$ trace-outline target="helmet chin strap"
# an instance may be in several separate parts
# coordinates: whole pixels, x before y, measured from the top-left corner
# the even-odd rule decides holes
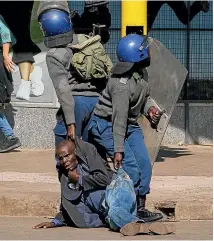
[[[149,39],[148,35],[145,35],[144,34],[145,38],[139,49],[141,51],[149,45],[148,42],[148,37]]]

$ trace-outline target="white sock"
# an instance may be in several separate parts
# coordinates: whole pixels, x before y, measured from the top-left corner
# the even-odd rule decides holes
[[[30,79],[32,83],[31,87],[31,91],[34,96],[41,96],[44,92],[44,84],[41,79],[42,79],[42,71],[41,67],[37,66],[34,66],[34,70],[33,71],[30,75]]]
[[[30,81],[28,81],[21,79],[21,84],[20,82],[19,88],[16,94],[16,98],[18,99],[25,100],[29,101],[30,97],[30,88],[31,84]]]

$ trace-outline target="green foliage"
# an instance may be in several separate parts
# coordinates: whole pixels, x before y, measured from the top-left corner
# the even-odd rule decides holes
[[[41,43],[43,40],[43,35],[40,29],[39,24],[37,20],[37,12],[39,4],[39,1],[35,1],[34,4],[32,12],[31,21],[31,26],[30,30],[31,32],[31,36],[32,40],[36,43]]]
[[[31,23],[31,31],[30,29],[31,33],[31,36],[32,40],[36,43],[41,43],[43,40],[43,35],[41,31],[37,20],[32,20]]]

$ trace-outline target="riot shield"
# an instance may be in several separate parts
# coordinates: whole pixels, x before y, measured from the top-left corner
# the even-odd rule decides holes
[[[162,110],[165,110],[165,113],[163,114],[157,127],[157,129],[152,129],[150,123],[147,118],[144,117],[139,119],[139,123],[142,128],[144,134],[145,142],[149,152],[150,158],[152,165],[153,165],[157,157],[160,147],[163,138],[176,103],[178,99],[187,75],[187,70],[176,58],[164,45],[157,40],[149,37],[150,44],[151,56],[151,60],[150,65],[147,69],[148,73],[148,82],[150,90],[150,95],[153,101],[155,106]]]

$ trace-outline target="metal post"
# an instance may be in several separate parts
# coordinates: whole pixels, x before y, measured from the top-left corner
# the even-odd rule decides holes
[[[123,37],[130,33],[144,34],[145,36],[147,33],[147,1],[144,0],[140,1],[126,0],[122,0],[122,20],[121,18],[122,29],[121,33],[122,37]]]
[[[187,60],[186,67],[188,71],[188,74],[185,82],[184,89],[184,97],[186,101],[185,102],[185,144],[190,144],[191,139],[190,141],[189,123],[189,104],[187,100],[188,100],[188,89],[189,79],[190,61],[190,6],[191,2],[189,1],[187,1],[188,16],[187,33],[187,43],[186,54]]]

